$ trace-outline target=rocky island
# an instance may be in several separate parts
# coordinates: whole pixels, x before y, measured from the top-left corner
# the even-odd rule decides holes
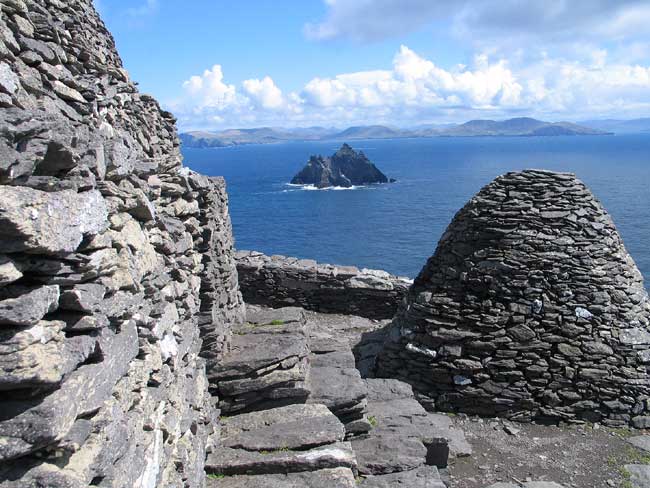
[[[291,184],[306,185],[313,185],[318,188],[337,187],[349,188],[355,185],[392,182],[396,180],[387,178],[365,155],[362,151],[356,152],[345,142],[337,152],[328,158],[318,155],[312,155],[304,168],[291,180]]]

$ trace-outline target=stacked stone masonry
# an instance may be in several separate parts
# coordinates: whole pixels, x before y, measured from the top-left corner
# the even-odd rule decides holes
[[[315,311],[329,313],[350,314],[375,319],[387,319],[393,317],[411,284],[412,280],[391,275],[385,271],[365,269],[360,270],[356,267],[320,264],[313,260],[292,258],[278,255],[268,256],[256,251],[237,251],[236,256],[240,287],[246,303],[277,307],[296,306]]]
[[[204,459],[218,424],[208,389],[205,361],[213,365],[227,346],[230,324],[242,321],[243,305],[238,289],[224,181],[195,175],[182,167],[173,115],[163,111],[151,97],[139,94],[123,68],[111,37],[88,0],[0,0],[0,390],[0,487],[198,487],[204,485]],[[207,346],[201,358],[202,335]]]
[[[379,375],[406,379],[434,409],[503,416],[521,420],[542,419],[553,421],[600,421],[608,425],[650,426],[650,377],[647,372],[650,361],[650,306],[640,273],[628,253],[610,217],[586,186],[572,174],[531,170],[503,175],[485,187],[457,214],[440,241],[437,249],[420,273],[398,313],[377,364]]]

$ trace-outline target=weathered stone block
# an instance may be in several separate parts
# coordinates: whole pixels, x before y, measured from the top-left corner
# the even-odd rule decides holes
[[[36,252],[50,254],[75,251],[85,235],[92,235],[103,231],[108,225],[108,212],[106,204],[100,193],[95,190],[79,193],[68,190],[50,193],[23,187],[0,186],[0,225],[6,230],[0,236],[0,252]]]

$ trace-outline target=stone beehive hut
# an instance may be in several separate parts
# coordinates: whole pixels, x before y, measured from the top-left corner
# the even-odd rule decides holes
[[[238,289],[224,181],[198,175],[182,168],[174,119],[150,97],[139,93],[123,68],[111,37],[88,0],[0,0],[0,487],[108,487],[203,486],[206,448],[216,439],[213,402],[209,395],[206,369],[218,361],[227,341],[230,324],[242,320],[243,306]]]
[[[647,366],[650,361],[650,307],[641,275],[625,248],[611,218],[589,189],[572,174],[532,170],[502,175],[485,187],[458,213],[442,237],[436,251],[423,268],[395,318],[391,334],[378,361],[379,375],[405,378],[442,410],[533,419],[602,421],[610,425],[632,423],[645,426],[650,403],[650,377]]]

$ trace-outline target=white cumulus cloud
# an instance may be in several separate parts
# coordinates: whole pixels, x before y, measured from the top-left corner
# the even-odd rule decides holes
[[[202,74],[190,77],[183,85],[183,96],[169,106],[176,113],[183,128],[218,128],[268,125],[301,126],[319,124],[339,126],[376,123],[406,125],[428,122],[464,121],[473,118],[501,118],[522,114],[555,120],[574,120],[584,117],[620,116],[623,111],[628,117],[645,115],[650,109],[650,67],[639,63],[613,63],[606,49],[592,49],[583,61],[542,56],[530,63],[514,65],[506,59],[483,53],[476,55],[471,65],[445,69],[406,46],[401,46],[393,58],[390,69],[360,71],[328,77],[314,77],[298,91],[283,92],[269,76],[245,80],[239,85],[226,82],[221,65],[215,65]]]
[[[601,38],[606,35],[610,39],[650,37],[646,27],[650,19],[650,4],[645,0],[458,0],[452,2],[444,0],[324,0],[327,11],[324,19],[306,24],[303,29],[307,38],[314,40],[327,40],[345,38],[363,42],[376,41],[416,31],[436,21],[445,20],[445,24],[453,24],[457,34],[471,34],[479,38],[489,37],[510,39],[514,36],[539,37],[547,39],[568,38]]]
[[[274,82],[269,76],[265,76],[262,80],[256,79],[250,79],[246,80],[242,83],[244,92],[254,101],[260,105],[263,109],[277,109],[282,107],[285,103],[281,90],[276,86]]]

